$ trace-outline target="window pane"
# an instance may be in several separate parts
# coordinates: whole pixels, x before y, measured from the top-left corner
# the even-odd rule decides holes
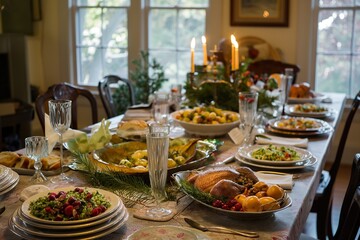
[[[319,6],[322,7],[328,7],[345,6],[353,6],[353,0],[320,0],[319,2]],[[356,0],[358,1],[360,0]]]
[[[351,98],[354,98],[359,91],[360,89],[360,67],[359,69],[360,63],[360,55],[358,55],[353,57],[353,70],[352,81],[350,87],[351,90],[350,95]]]
[[[189,49],[190,43],[192,38],[194,37],[196,38],[197,46],[195,47],[201,47],[201,36],[205,34],[205,25],[206,11],[204,10],[181,10],[179,13],[179,25],[178,44],[179,49]]]
[[[102,45],[110,47],[122,47],[127,48],[128,44],[127,18],[127,10],[123,9],[105,9],[104,11],[103,24]]]
[[[77,0],[77,5],[80,6],[119,6],[130,6],[130,0]]]
[[[80,56],[79,63],[80,67],[81,65],[81,70],[79,74],[80,78],[78,81],[79,84],[90,85],[96,82],[96,85],[103,75],[102,68],[102,57],[101,48],[87,47],[89,48],[79,48],[78,51],[78,55]]]
[[[174,6],[183,7],[208,7],[208,0],[150,0],[150,6],[153,7],[176,7]]]
[[[172,49],[176,48],[176,10],[151,10],[149,16],[149,48],[156,49],[161,48],[165,48]]]
[[[354,39],[353,37],[354,45],[354,52],[356,52],[360,54],[360,12],[358,9],[355,13],[355,17],[354,34]]]
[[[350,56],[336,56],[317,54],[316,85],[316,91],[323,92],[331,92],[348,93],[349,89],[350,71]]]
[[[352,21],[352,11],[346,10],[341,10],[337,11],[333,10],[324,10],[319,12],[318,37],[317,52],[332,51],[350,51],[351,49]]]
[[[162,89],[167,92],[170,88],[170,84],[176,82],[178,69],[177,62],[177,56],[175,51],[150,51],[150,59],[154,58],[162,65],[164,70],[165,76],[168,80],[167,82],[163,83]]]
[[[78,45],[87,46],[99,46],[100,44],[101,32],[101,21],[99,21],[101,18],[101,10],[97,8],[93,8],[91,9],[81,9],[79,10],[78,21],[79,32],[80,36],[78,36]]]
[[[110,75],[117,75],[124,78],[128,78],[128,64],[127,60],[128,58],[128,54],[127,49],[111,48],[107,48],[104,52],[105,55],[103,56],[104,62],[103,76]],[[93,84],[97,85],[97,84],[99,80],[98,78]]]

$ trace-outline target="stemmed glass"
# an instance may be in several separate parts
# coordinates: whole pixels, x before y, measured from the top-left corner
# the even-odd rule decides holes
[[[61,173],[59,179],[62,181],[67,181],[71,183],[72,179],[66,176],[63,170],[63,134],[67,131],[70,126],[71,122],[71,107],[72,101],[70,100],[50,100],[49,103],[49,113],[51,126],[52,126],[55,132],[59,134],[60,152],[60,163]]]
[[[293,69],[291,68],[286,68],[285,70],[285,74],[282,79],[280,89],[281,89],[280,100],[280,101],[282,105],[282,115],[285,115],[285,107],[287,103],[289,94],[289,91],[293,81]]]
[[[48,181],[48,180],[43,174],[41,171],[42,166],[41,159],[42,158],[47,156],[48,154],[48,140],[46,137],[40,136],[33,136],[31,137],[27,137],[25,140],[25,153],[27,156],[35,161],[34,166],[35,170],[35,174],[31,177],[31,182],[38,183],[43,183]]]
[[[256,92],[239,92],[239,106],[240,122],[240,126],[244,133],[244,144],[246,145],[250,144],[249,142],[252,130],[255,124],[255,121],[257,113],[258,93]]]
[[[147,210],[145,214],[149,217],[155,219],[160,219],[164,217],[168,216],[172,214],[171,210],[160,206],[160,202],[166,199],[166,194],[165,187],[167,176],[167,169],[168,171],[167,163],[168,159],[169,139],[168,133],[169,135],[170,128],[169,124],[164,124],[154,123],[149,126],[149,132],[147,135],[147,141],[148,163],[149,174],[151,189],[156,202],[156,206]]]

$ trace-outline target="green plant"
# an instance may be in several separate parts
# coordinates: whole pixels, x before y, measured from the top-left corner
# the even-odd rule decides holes
[[[140,57],[131,62],[135,65],[135,70],[130,73],[130,80],[133,85],[135,90],[135,94],[136,104],[144,103],[148,103],[149,96],[160,89],[163,83],[168,80],[165,76],[163,66],[153,57],[150,61],[149,53],[144,51],[140,51]],[[129,95],[126,85],[120,85],[118,89],[114,93],[113,98],[116,105],[118,114],[124,113],[130,104],[129,101]]]

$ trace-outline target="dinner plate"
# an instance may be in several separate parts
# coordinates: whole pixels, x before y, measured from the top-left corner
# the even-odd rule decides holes
[[[15,182],[4,190],[3,189],[0,193],[0,196],[10,191],[16,187],[19,182],[20,179],[18,177]]]
[[[212,205],[205,203],[199,200],[186,191],[186,189],[182,187],[182,181],[186,181],[187,177],[194,171],[181,171],[183,172],[174,173],[172,176],[175,180],[177,184],[183,192],[194,200],[199,203],[220,214],[226,215],[227,216],[231,218],[235,218],[241,220],[255,219],[266,218],[271,216],[275,213],[283,210],[291,206],[293,200],[289,197],[291,196],[286,195],[284,200],[279,209],[267,211],[257,212],[251,212],[233,211],[220,208],[213,207]]]
[[[328,109],[328,107],[325,111],[319,112],[310,112],[296,111],[296,106],[298,105],[294,104],[296,105],[287,105],[285,109],[285,113],[288,115],[302,117],[320,118],[330,117],[333,111],[332,109]]]
[[[121,205],[117,210],[107,216],[104,217],[94,221],[79,224],[71,225],[53,225],[40,223],[33,221],[25,215],[23,214],[21,210],[17,211],[17,217],[22,221],[28,225],[30,225],[34,227],[42,229],[61,230],[69,230],[85,228],[98,225],[105,222],[108,222],[117,216],[125,216],[126,211],[124,205]]]
[[[96,216],[84,219],[79,220],[67,221],[52,221],[43,219],[36,217],[31,214],[29,209],[30,203],[34,201],[43,196],[47,196],[49,192],[42,192],[32,196],[26,200],[24,202],[21,207],[22,212],[29,220],[45,224],[58,225],[73,225],[80,224],[97,220],[103,218],[112,213],[122,204],[121,200],[118,196],[111,192],[100,189],[94,188],[84,187],[80,187],[86,189],[90,192],[94,192],[98,191],[100,194],[104,195],[106,199],[110,202],[111,206],[104,212]],[[66,188],[59,188],[50,191],[52,192],[66,191],[74,190],[75,187],[68,187]]]
[[[6,178],[5,179],[7,180],[3,180],[0,185],[1,186],[0,188],[0,192],[7,190],[8,188],[13,186],[19,179],[19,175],[15,172],[14,171],[10,171],[10,172]]]
[[[170,240],[174,239],[189,240],[209,240],[211,239],[201,232],[192,228],[181,227],[177,226],[166,225],[162,226],[153,226],[142,228],[135,232],[129,236],[128,236],[127,240],[146,240],[163,239]]]
[[[293,137],[313,137],[322,135],[327,134],[333,131],[333,129],[328,123],[324,122],[327,125],[317,131],[307,131],[309,132],[303,131],[286,131],[274,128],[273,129],[270,125],[266,125],[265,127],[265,131],[269,133],[282,136]]]
[[[7,167],[3,165],[0,165],[0,181],[7,176],[9,171],[10,171],[10,168]]]
[[[272,128],[284,131],[297,132],[315,132],[320,130],[326,126],[327,124],[326,122],[318,119],[305,117],[293,117],[283,116],[283,117],[272,119],[268,121],[268,123]],[[282,124],[288,124],[293,125],[291,124],[295,122],[296,123],[301,122],[299,123],[308,122],[312,122],[316,125],[314,127],[310,127],[300,128],[289,128],[291,127],[282,126]]]
[[[286,166],[276,165],[278,166],[270,165],[265,165],[256,163],[241,157],[239,154],[236,154],[235,157],[236,160],[242,164],[249,166],[266,169],[281,170],[287,170],[304,169],[304,168],[312,166],[317,163],[318,159],[314,156],[312,157],[307,161],[303,163],[299,163],[295,165]]]
[[[36,240],[54,238],[67,239],[67,237],[60,236],[56,233],[50,234],[52,233],[44,233],[50,236],[45,236],[44,237],[42,233],[38,234],[39,229],[28,229],[28,225],[24,223],[15,216],[15,218],[13,217],[9,218],[8,227],[10,231],[16,235],[25,239],[32,240]],[[76,236],[69,236],[70,239],[97,239],[104,236],[108,235],[121,227],[125,224],[128,219],[129,215],[125,208],[125,215],[120,220],[120,217],[113,222],[116,222],[110,225],[112,226],[107,227],[106,226],[104,230],[100,230],[94,227],[90,227],[88,231],[80,232],[80,236],[74,237]],[[18,213],[14,212],[14,216]]]
[[[300,158],[299,160],[285,161],[260,160],[252,157],[252,153],[257,150],[261,148],[266,148],[270,146],[268,145],[256,145],[245,147],[239,148],[238,154],[242,157],[252,161],[252,162],[260,164],[278,166],[285,166],[303,164],[309,159],[313,156],[309,151],[295,147],[279,145],[271,144],[271,145],[279,147],[285,147],[291,149],[295,151],[299,154]]]
[[[326,98],[326,96],[324,94],[320,93],[313,92],[314,95],[316,95],[312,98],[293,98],[289,97],[288,100],[289,103],[314,103],[322,100]]]

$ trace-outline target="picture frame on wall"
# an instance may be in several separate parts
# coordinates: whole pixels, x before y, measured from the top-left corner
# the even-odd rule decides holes
[[[231,0],[230,5],[230,22],[231,26],[247,26],[270,27],[289,27],[289,0]]]

